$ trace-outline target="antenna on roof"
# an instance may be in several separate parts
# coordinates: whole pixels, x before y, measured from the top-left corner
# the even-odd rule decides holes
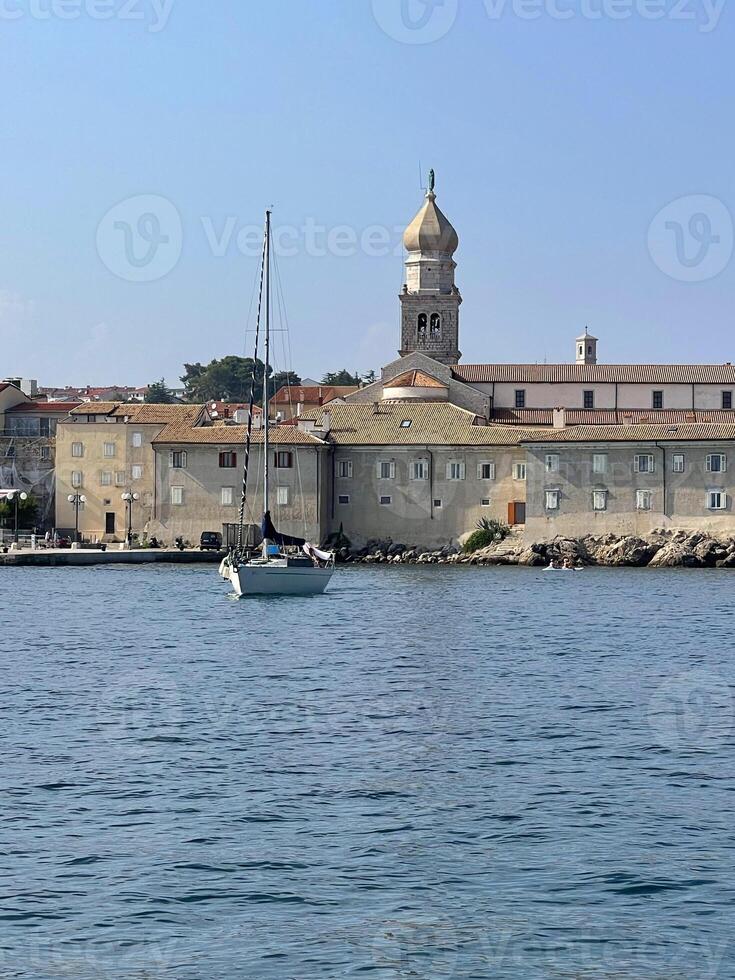
[[[424,175],[420,159],[419,160],[419,186],[421,191],[425,193],[427,189],[424,185],[423,180],[424,182]]]

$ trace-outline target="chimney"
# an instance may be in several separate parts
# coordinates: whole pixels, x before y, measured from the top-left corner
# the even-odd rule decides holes
[[[566,427],[566,409],[563,407],[557,407],[553,409],[553,429],[562,429]]]
[[[622,418],[622,424],[626,426],[631,426],[633,423],[633,418],[632,414],[628,413],[623,413]]]
[[[331,431],[332,423],[332,415],[331,411],[326,410],[328,411],[324,411],[322,421],[322,430],[325,435]]]
[[[373,414],[375,415],[380,414],[380,403],[376,400],[373,404]]]

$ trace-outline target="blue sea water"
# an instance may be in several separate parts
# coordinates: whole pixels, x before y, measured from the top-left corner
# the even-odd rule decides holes
[[[735,578],[727,571],[588,570],[575,574],[516,568],[358,567],[339,570],[324,598],[231,600],[212,566],[0,569],[0,744],[2,751],[0,827],[0,977],[7,978],[248,978],[271,980],[362,977],[386,980],[721,978],[734,978],[735,818],[733,643]]]

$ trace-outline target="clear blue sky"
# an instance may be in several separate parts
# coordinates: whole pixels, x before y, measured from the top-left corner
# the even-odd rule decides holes
[[[376,369],[396,355],[402,263],[394,247],[374,256],[358,245],[344,256],[309,242],[304,228],[351,228],[358,239],[371,226],[404,227],[421,204],[419,165],[436,169],[438,202],[459,231],[457,280],[463,295],[461,343],[465,362],[570,360],[575,336],[589,323],[604,361],[734,361],[733,324],[735,260],[728,261],[728,212],[734,213],[733,12],[725,8],[714,25],[707,6],[686,0],[695,20],[672,16],[675,0],[660,0],[665,18],[651,21],[639,12],[645,0],[629,0],[629,17],[592,19],[603,0],[540,2],[540,17],[524,20],[509,0],[503,14],[484,0],[457,0],[456,20],[444,31],[454,0],[432,12],[419,0],[406,0],[408,14],[443,36],[431,40],[406,27],[411,44],[399,41],[401,0],[269,0],[265,2],[174,0],[166,22],[152,0],[95,0],[115,16],[102,20],[93,0],[71,0],[47,17],[52,0],[1,0],[0,43],[2,49],[0,325],[3,374],[20,373],[48,384],[145,383],[162,375],[174,383],[183,363],[242,352],[257,260],[231,244],[218,256],[208,240],[231,218],[236,230],[261,223],[265,205],[275,205],[274,225],[298,230],[280,264],[292,334],[293,368],[312,377],[335,368]],[[181,218],[181,255],[169,273],[147,282],[132,282],[109,271],[137,203],[104,219],[117,203],[143,195],[166,198]],[[690,196],[706,195],[707,234],[719,234],[724,259],[704,268],[703,281],[682,281],[672,254],[654,263],[647,242],[649,224],[674,199],[673,223],[659,234],[674,238],[677,221],[686,233]],[[166,234],[175,252],[178,234],[164,211],[159,229],[143,223],[148,238]],[[132,255],[145,257],[145,240]]]

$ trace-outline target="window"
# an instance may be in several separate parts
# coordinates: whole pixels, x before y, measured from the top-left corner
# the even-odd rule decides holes
[[[275,467],[279,469],[289,469],[293,467],[293,453],[289,451],[280,451],[275,453]]]
[[[491,503],[490,498],[483,498],[481,501],[481,506],[484,507],[490,507]]]
[[[234,503],[234,487],[221,487],[221,506],[232,506]]]
[[[651,491],[647,490],[636,490],[636,510],[651,510]]]
[[[559,454],[546,454],[545,459],[545,466],[546,472],[559,472]]]
[[[343,479],[352,478],[353,472],[353,465],[351,460],[340,460],[337,465],[337,473],[338,477]]]
[[[339,505],[346,505],[350,503],[350,495],[339,495],[338,500]]]
[[[182,469],[187,467],[187,455],[186,451],[171,451],[169,455],[170,467],[176,469]]]
[[[237,454],[234,452],[227,451],[219,453],[219,468],[235,468],[237,465]]]
[[[636,455],[634,458],[634,471],[638,473],[654,473],[654,455],[646,454],[644,455]]]
[[[412,421],[411,419],[406,419],[401,421],[400,426],[402,428],[407,428],[411,427]]]
[[[655,410],[664,408],[664,394],[663,390],[654,390],[652,393],[652,408]]]
[[[516,480],[522,481],[526,480],[526,462],[514,462],[512,470],[513,479]]]
[[[706,468],[707,472],[726,472],[726,456],[723,454],[708,454],[706,458]]]
[[[465,463],[458,461],[451,461],[446,464],[446,479],[454,481],[465,479]]]
[[[495,463],[491,461],[483,461],[478,464],[477,471],[477,478],[480,480],[495,480]]]
[[[583,405],[584,409],[594,409],[594,390],[583,390]]]
[[[111,458],[115,457],[116,451],[115,443],[105,442],[103,446],[103,456],[106,458]]]
[[[73,442],[71,449],[71,454],[73,458],[82,458],[84,454],[84,450],[83,443],[79,442]]]
[[[392,502],[392,496],[384,495],[379,498],[380,505],[390,505]]]
[[[584,355],[584,345],[580,344],[579,346],[578,344],[578,355],[581,359]]]
[[[560,494],[560,490],[556,489],[545,490],[545,508],[548,510],[554,510],[559,509]]]
[[[40,447],[40,457],[41,461],[48,461],[50,458],[50,449],[48,446]]]
[[[100,473],[100,486],[111,486],[113,479],[113,473],[105,471]]]
[[[593,454],[592,461],[592,467],[593,473],[601,474],[607,472],[607,461],[608,459],[607,454],[599,454]]]
[[[607,490],[594,490],[592,494],[592,502],[593,510],[598,511],[602,511],[606,510],[607,500]]]
[[[184,499],[184,488],[181,486],[173,486],[170,488],[171,496],[171,504],[177,506],[183,505]]]
[[[526,391],[523,389],[516,389],[515,392],[515,409],[521,409],[525,408],[526,402]]]
[[[412,480],[423,481],[428,480],[429,474],[429,464],[428,460],[422,459],[412,461],[410,469],[410,477]]]
[[[378,461],[378,479],[395,479],[395,462],[391,461]]]
[[[39,435],[42,437],[50,437],[56,434],[55,429],[52,432],[52,422],[57,421],[46,418],[41,418],[39,424]]]
[[[684,454],[680,454],[674,453],[672,459],[672,468],[673,472],[680,473],[684,472],[685,468],[685,458]]]
[[[423,313],[419,313],[417,321],[417,331],[419,335],[425,335],[427,331],[427,323],[428,321],[427,314]]]
[[[79,471],[73,471],[71,475],[71,484],[73,488],[81,488],[83,485],[83,473]]]
[[[140,448],[142,445],[142,433],[138,432],[134,432],[132,435],[132,446],[135,448]]]
[[[733,406],[732,401],[732,391],[728,391],[722,390],[722,410],[731,410]]]
[[[132,480],[137,481],[141,480],[143,476],[143,465],[133,465],[131,470]]]
[[[430,320],[430,331],[432,335],[436,335],[440,334],[441,330],[441,319],[440,314],[436,313],[432,313]]]
[[[289,502],[289,488],[284,486],[279,486],[277,489],[277,506],[287,506]]]
[[[434,499],[433,501],[433,505],[434,509],[441,509],[443,505],[443,503],[441,499]]]
[[[118,487],[124,487],[127,481],[126,478],[126,473],[123,471],[117,471],[115,474],[115,485]]]
[[[715,510],[726,509],[727,503],[727,495],[723,491],[717,490],[709,491],[708,490],[706,506],[709,509]]]

